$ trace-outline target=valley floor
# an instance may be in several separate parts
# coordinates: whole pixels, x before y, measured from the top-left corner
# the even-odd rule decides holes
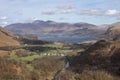
[[[38,45],[30,44],[24,44],[20,46],[12,46],[0,47],[1,51],[0,66],[0,80],[89,80],[119,80],[120,69],[119,64],[119,57],[116,58],[116,56],[119,51],[119,41],[112,41],[102,40],[95,43],[96,44],[91,43],[75,44],[68,44],[57,42],[59,43],[50,43]],[[3,54],[4,52],[4,56]],[[99,52],[99,56],[98,54]]]

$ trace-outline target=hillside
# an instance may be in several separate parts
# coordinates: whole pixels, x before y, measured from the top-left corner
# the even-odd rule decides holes
[[[75,31],[76,33],[76,29],[78,33],[78,29],[80,33],[81,30],[82,32],[77,35],[81,35],[81,33],[84,34],[93,34],[93,32],[98,26],[92,24],[86,23],[73,23],[75,24],[67,23],[63,23],[51,21],[46,21],[36,20],[31,23],[18,23],[12,24],[5,26],[6,29],[17,34],[28,34],[43,35],[56,35],[54,34],[59,35],[76,35]]]
[[[80,56],[79,60],[82,59],[80,60],[85,59],[83,60],[88,61],[88,64],[91,64],[92,61],[90,60],[94,60],[94,62],[97,62],[98,59],[98,62],[103,63],[105,58],[107,60],[108,60],[112,58],[114,55],[118,54],[119,56],[120,44],[120,40],[115,41],[111,40],[101,40],[97,42],[91,46],[82,53],[78,54],[80,55],[79,58]],[[104,59],[103,60],[103,61],[100,60]],[[118,57],[117,55],[116,57]]]
[[[17,41],[15,36],[10,32],[6,30],[1,27],[0,28],[0,47],[10,46],[16,46],[20,45],[19,41]],[[4,50],[1,50],[1,47],[0,50],[0,57],[4,57],[4,56],[8,55],[8,51]]]
[[[81,80],[89,80],[87,79],[92,80],[119,80],[120,78],[120,63],[119,65],[120,61],[120,42],[119,40],[115,41],[111,40],[101,40],[92,45],[87,49],[83,52],[81,52],[77,55],[75,56],[69,56],[70,62],[70,67],[67,69],[61,71],[59,75],[59,79],[62,80],[74,80],[72,79]]]
[[[114,54],[115,49],[116,49],[120,48],[120,41],[113,41],[105,40],[101,40],[99,41],[86,50],[87,51],[84,53],[88,54],[87,53],[91,55],[95,55],[108,56],[112,56],[110,55]]]
[[[113,38],[118,37],[116,36],[120,36],[120,22],[116,22],[118,23],[114,23],[110,25],[110,29],[109,27],[105,34],[110,37]]]
[[[16,39],[14,35],[10,32],[6,30],[1,27],[0,28],[0,47],[3,46],[16,46],[21,44],[16,40]]]

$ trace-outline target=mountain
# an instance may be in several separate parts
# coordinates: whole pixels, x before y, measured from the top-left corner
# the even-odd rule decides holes
[[[96,30],[97,26],[92,24],[86,23],[73,23],[75,24],[67,23],[60,23],[52,21],[44,21],[40,20],[36,20],[31,23],[18,23],[12,24],[5,26],[5,30],[6,29],[17,34],[28,34],[43,35],[55,35],[53,34],[60,35],[68,35],[73,34],[73,36],[77,29],[77,33],[78,32],[82,31],[83,34],[86,34],[86,31],[88,35],[88,33],[92,33],[95,28]],[[79,35],[81,34],[80,32]]]
[[[5,46],[16,46],[21,44],[16,40],[16,37],[13,35],[14,34],[6,30],[1,27],[0,28],[0,47]]]
[[[108,26],[110,26],[107,30],[105,34],[106,35],[110,37],[111,38],[118,38],[118,35],[120,38],[120,22],[115,22],[117,23],[114,23],[110,25]]]

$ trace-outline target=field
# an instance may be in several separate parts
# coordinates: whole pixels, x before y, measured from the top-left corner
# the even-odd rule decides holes
[[[38,45],[40,46],[36,45],[38,46],[32,45],[28,45],[24,47],[22,46],[23,47],[16,49],[11,49],[13,50],[9,51],[9,54],[8,59],[10,60],[14,60],[20,62],[21,62],[27,65],[27,67],[30,71],[35,69],[34,68],[30,63],[34,60],[39,59],[40,59],[40,58],[52,56],[57,57],[63,57],[67,55],[73,55],[78,52],[82,51],[84,49],[78,49],[80,48],[76,49],[78,48],[74,49],[73,48],[72,50],[71,45],[60,43],[61,44],[52,44]]]

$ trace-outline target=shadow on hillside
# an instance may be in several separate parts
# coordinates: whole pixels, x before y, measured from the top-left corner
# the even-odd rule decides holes
[[[0,50],[10,51],[11,50],[20,49],[24,49],[35,52],[42,52],[52,50],[56,50],[60,48],[52,47],[44,46],[46,47],[42,46],[3,46],[5,47],[0,47]]]
[[[95,71],[99,70],[102,71],[102,70],[107,72],[111,74],[116,76],[120,76],[120,49],[116,50],[116,51],[113,55],[105,57],[106,56],[97,55],[93,55],[82,53],[78,56],[72,56],[70,57],[71,61],[70,59],[71,63],[70,61],[71,65],[71,68],[73,72],[77,73],[81,73],[85,70],[89,70],[88,71],[90,70]]]

